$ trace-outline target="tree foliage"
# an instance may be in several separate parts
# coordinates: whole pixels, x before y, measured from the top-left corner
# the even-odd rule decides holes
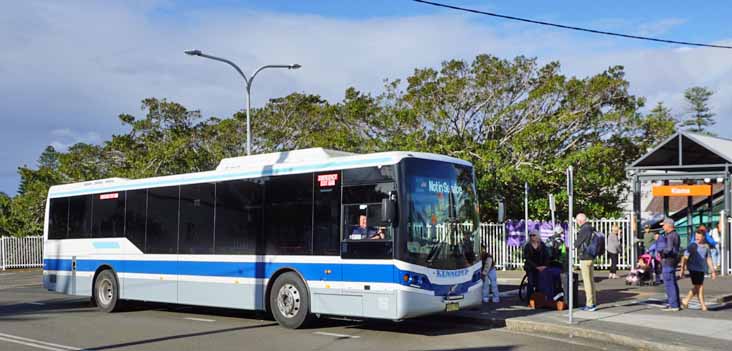
[[[556,194],[560,215],[566,211],[565,168],[574,166],[577,207],[596,217],[618,215],[627,192],[625,166],[674,131],[675,121],[668,109],[660,103],[648,114],[640,113],[645,100],[630,94],[623,67],[615,66],[589,77],[570,77],[562,74],[558,61],[542,65],[536,59],[521,56],[508,60],[489,55],[480,55],[471,61],[455,60],[445,61],[437,68],[419,68],[406,78],[386,81],[382,93],[375,95],[348,87],[341,101],[331,103],[317,95],[298,93],[272,99],[264,106],[252,111],[253,151],[259,153],[314,147],[322,147],[361,153],[391,150],[407,150],[440,153],[468,160],[475,165],[483,220],[494,220],[497,201],[505,200],[509,216],[522,217],[523,183],[528,182],[531,188],[530,211],[534,218],[548,217],[548,193]],[[112,177],[136,178],[212,170],[222,158],[243,155],[245,150],[245,114],[239,111],[231,118],[202,118],[201,113],[164,99],[149,98],[142,101],[143,118],[124,113],[118,117],[127,132],[115,135],[100,145],[78,143],[62,153],[49,146],[40,156],[36,168],[20,167],[21,180],[18,195],[12,198],[0,195],[0,230],[14,236],[41,233],[45,200],[49,185]]]
[[[713,93],[712,91],[704,87],[693,87],[686,90],[684,94],[688,108],[689,117],[682,122],[682,126],[687,128],[688,131],[700,133],[713,135],[707,128],[715,125],[714,114],[709,106],[709,100]]]

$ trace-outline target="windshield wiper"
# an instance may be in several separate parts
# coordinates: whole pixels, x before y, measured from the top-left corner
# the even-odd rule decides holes
[[[435,247],[433,247],[427,257],[426,262],[431,265],[439,252],[444,245],[444,241],[443,243],[442,241],[437,243]]]

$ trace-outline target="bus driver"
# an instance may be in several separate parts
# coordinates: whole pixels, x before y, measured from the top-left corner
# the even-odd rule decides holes
[[[368,226],[367,221],[367,216],[363,214],[359,216],[359,225],[354,227],[351,233],[351,239],[362,239],[366,238],[374,240],[384,240],[385,238],[384,228],[379,228],[375,230],[374,228]]]

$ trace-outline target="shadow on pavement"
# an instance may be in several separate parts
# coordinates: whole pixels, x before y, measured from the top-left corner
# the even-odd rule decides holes
[[[199,336],[217,334],[243,330],[261,328],[265,327],[276,326],[276,323],[270,323],[266,324],[258,325],[228,328],[209,331],[200,332],[176,335],[141,340],[116,344],[93,347],[86,348],[83,350],[107,350],[148,344],[165,341],[195,337]]]
[[[333,318],[321,318],[315,321],[308,329],[316,329],[338,327],[349,329],[405,334],[410,334],[424,336],[441,336],[465,333],[485,330],[489,330],[495,327],[502,327],[502,325],[492,325],[485,323],[475,323],[467,319],[458,317],[451,319],[447,319],[441,316],[431,316],[433,317],[418,318],[397,322],[386,320],[348,320]]]
[[[273,320],[272,315],[262,311],[258,311],[234,309],[214,307],[175,304],[137,301],[125,301],[124,309],[119,313],[132,313],[142,311],[150,311],[150,310],[171,312],[172,313],[182,313],[194,315],[227,317],[241,319],[264,320]]]
[[[96,312],[96,309],[90,304],[88,300],[61,300],[41,301],[42,305],[37,305],[26,303],[19,303],[0,307],[0,320],[7,321],[34,320],[46,318],[42,316],[34,316],[32,315],[73,313],[85,313]]]

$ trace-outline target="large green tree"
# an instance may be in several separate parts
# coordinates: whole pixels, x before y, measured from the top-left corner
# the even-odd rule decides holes
[[[716,123],[714,119],[715,114],[711,110],[709,106],[709,100],[713,93],[712,91],[704,87],[693,87],[686,90],[684,94],[688,108],[689,117],[681,123],[683,127],[685,127],[692,132],[708,134],[714,134],[707,130]]]

